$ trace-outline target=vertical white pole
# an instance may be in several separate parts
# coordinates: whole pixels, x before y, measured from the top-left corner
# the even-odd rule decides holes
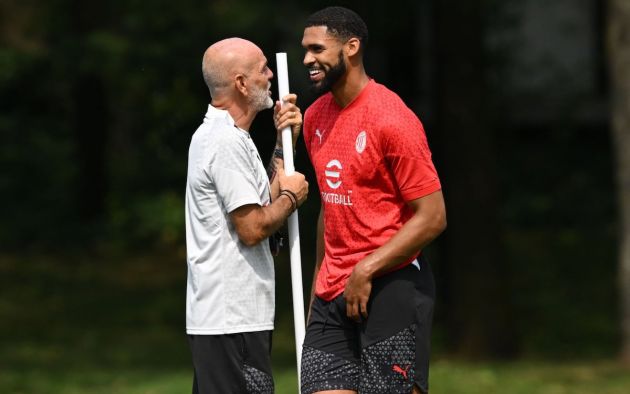
[[[299,237],[298,214],[297,209],[288,219],[291,275],[293,302],[294,323],[298,379],[298,386],[300,385],[301,369],[301,362],[302,346],[305,334],[305,326],[303,293],[301,263],[300,244]],[[278,84],[279,98],[282,104],[282,98],[289,93],[288,73],[286,53],[276,53],[277,76]],[[284,163],[284,170],[287,175],[293,174],[295,170],[294,168],[292,138],[292,130],[288,127],[282,130],[282,136]]]

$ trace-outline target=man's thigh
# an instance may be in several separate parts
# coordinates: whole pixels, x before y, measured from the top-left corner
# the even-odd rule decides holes
[[[254,332],[220,335],[188,335],[195,372],[193,387],[193,394],[221,393],[232,394],[254,393],[259,394],[272,394],[274,390],[271,369],[270,353],[271,343],[271,331]]]
[[[411,393],[414,383],[424,392],[428,392],[428,378],[430,339],[434,298],[434,288],[433,279],[428,262],[420,260],[420,271],[413,264],[374,280],[368,308],[369,317],[360,325],[361,357],[361,376],[358,391],[363,394],[390,393]]]
[[[358,327],[352,322],[348,320],[345,314],[345,301],[342,295],[329,302],[325,301],[316,297],[313,303],[304,343],[301,364],[301,394],[309,394],[322,391],[341,390],[358,391],[360,353],[358,339]]]

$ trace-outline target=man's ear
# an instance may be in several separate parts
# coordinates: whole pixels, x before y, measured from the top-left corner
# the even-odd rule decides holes
[[[242,95],[247,96],[246,78],[244,74],[237,74],[234,78],[235,87],[237,91],[239,91]]]
[[[355,55],[359,52],[361,47],[361,43],[359,39],[355,37],[351,37],[345,44],[346,52],[347,57],[351,57]]]

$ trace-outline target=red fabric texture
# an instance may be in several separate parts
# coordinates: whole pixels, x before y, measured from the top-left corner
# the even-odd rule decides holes
[[[316,282],[316,294],[328,302],[344,291],[347,279],[358,262],[388,241],[413,214],[406,202],[425,196],[441,189],[439,178],[431,159],[431,154],[421,122],[397,95],[382,85],[370,80],[355,100],[343,109],[336,104],[331,93],[327,93],[314,102],[306,111],[303,134],[308,153],[315,171],[324,209],[324,221],[325,255]],[[401,268],[410,263],[411,259],[397,268]]]

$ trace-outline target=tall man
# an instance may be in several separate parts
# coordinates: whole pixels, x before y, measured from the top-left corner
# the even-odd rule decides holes
[[[341,7],[329,7],[312,14],[307,20],[302,42],[305,52],[304,61],[314,90],[321,95],[305,113],[304,140],[316,174],[322,201],[318,224],[316,265],[312,300],[302,358],[302,393],[427,393],[430,333],[434,300],[434,285],[430,267],[420,251],[441,233],[446,227],[445,209],[440,184],[421,123],[397,95],[368,77],[362,62],[368,35],[367,26],[355,12]]]
[[[286,177],[282,169],[281,130],[291,126],[295,140],[301,128],[302,118],[293,93],[284,98],[286,105],[275,104],[274,121],[278,132],[276,148],[269,167],[270,180],[248,131],[257,113],[273,106],[270,90],[273,75],[261,50],[251,42],[236,37],[216,42],[205,51],[202,64],[202,72],[211,96],[211,102],[202,124],[196,131],[190,143],[186,195],[186,229],[188,270],[186,324],[194,367],[193,393],[241,394],[246,393],[273,393],[270,358],[271,336],[274,318],[274,269],[268,239],[307,197],[308,185],[301,173]]]

